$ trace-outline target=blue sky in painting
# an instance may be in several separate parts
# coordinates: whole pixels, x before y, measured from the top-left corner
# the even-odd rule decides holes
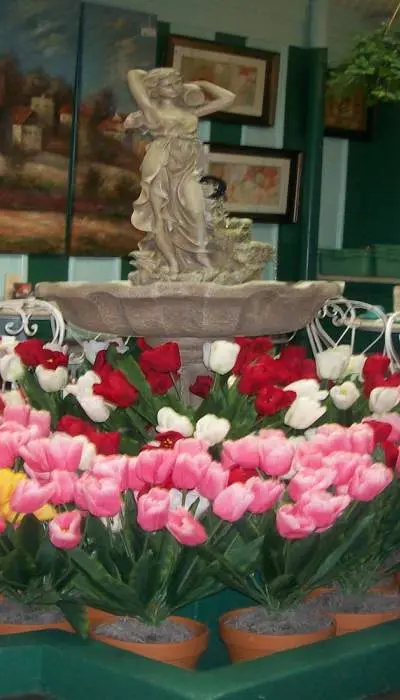
[[[1,0],[0,45],[0,54],[13,53],[18,57],[20,67],[23,73],[29,72],[39,67],[52,77],[63,77],[72,87],[74,82],[75,67],[78,35],[79,11],[79,0]]]
[[[117,101],[118,111],[129,112],[135,108],[127,86],[126,75],[129,69],[138,68],[146,70],[154,67],[156,56],[156,16],[87,3],[85,4],[81,89],[81,100],[87,100],[98,91],[104,88],[112,88]]]

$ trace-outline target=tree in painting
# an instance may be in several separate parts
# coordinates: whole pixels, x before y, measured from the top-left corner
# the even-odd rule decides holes
[[[135,108],[127,84],[127,72],[134,67],[147,70],[155,66],[156,40],[156,24],[154,16],[90,4],[84,5],[82,65],[78,127],[78,154],[75,172],[75,193],[71,245],[72,254],[97,255],[126,255],[135,248],[141,234],[133,229],[130,223],[133,200],[140,194],[140,166],[148,139],[146,135],[124,131],[125,116]]]
[[[73,0],[12,0],[1,0],[0,53],[0,251],[5,252],[43,252],[60,253],[64,251],[66,202],[67,198],[71,131],[63,116],[66,110],[72,115],[79,22],[79,1]]]

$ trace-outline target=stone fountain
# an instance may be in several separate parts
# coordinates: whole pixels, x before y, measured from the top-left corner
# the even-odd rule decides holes
[[[200,164],[203,152],[197,133],[199,117],[229,108],[235,97],[233,93],[208,82],[185,83],[175,69],[161,68],[150,71],[131,70],[127,81],[140,110],[127,117],[125,128],[146,129],[153,137],[142,163],[141,176],[141,194],[134,204],[132,224],[145,234],[136,251],[132,253],[134,270],[127,281],[101,284],[77,283],[41,283],[36,286],[36,297],[56,301],[67,321],[87,331],[122,336],[144,337],[151,344],[173,339],[179,341],[183,361],[182,386],[185,392],[197,374],[204,374],[202,347],[204,342],[241,336],[273,335],[291,333],[306,326],[315,316],[327,299],[340,295],[339,284],[309,281],[295,284],[260,281],[264,264],[275,255],[271,245],[251,240],[251,219],[228,218],[220,198],[209,192],[210,178],[201,183]]]

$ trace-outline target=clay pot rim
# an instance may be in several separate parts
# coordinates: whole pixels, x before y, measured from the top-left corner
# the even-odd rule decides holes
[[[336,628],[335,619],[332,618],[329,625],[325,625],[321,627],[316,627],[315,631],[282,634],[262,633],[250,632],[233,628],[226,625],[226,621],[238,616],[244,612],[257,609],[258,606],[248,606],[250,607],[240,608],[226,613],[219,618],[219,626],[221,635],[223,638],[227,627],[229,631],[226,634],[238,634],[242,635],[242,640],[250,642],[256,638],[273,638],[279,640],[287,639],[288,638],[302,640],[312,638],[322,630],[335,630]]]
[[[156,642],[141,642],[133,640],[121,640],[102,634],[97,634],[94,629],[92,633],[92,639],[105,643],[112,642],[121,647],[128,649],[133,646],[137,646],[144,651],[156,648],[161,652],[167,652],[172,647],[185,648],[185,656],[190,656],[192,652],[192,647],[198,649],[199,640],[201,643],[201,647],[203,651],[207,646],[209,633],[207,626],[203,623],[189,618],[178,616],[168,616],[169,620],[183,625],[191,630],[194,634],[192,638],[185,640],[160,643]],[[123,618],[123,616],[115,616],[116,620]]]

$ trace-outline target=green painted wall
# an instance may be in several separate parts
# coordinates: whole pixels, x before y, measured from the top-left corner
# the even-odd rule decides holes
[[[377,243],[400,245],[400,208],[399,203],[400,181],[400,105],[381,105],[377,108],[372,140],[368,142],[350,142],[347,181],[347,191],[343,247],[361,247]],[[390,311],[392,304],[392,287],[380,285],[364,285],[351,288],[352,292],[358,294],[358,298],[381,304]],[[397,274],[400,280],[400,266]]]

